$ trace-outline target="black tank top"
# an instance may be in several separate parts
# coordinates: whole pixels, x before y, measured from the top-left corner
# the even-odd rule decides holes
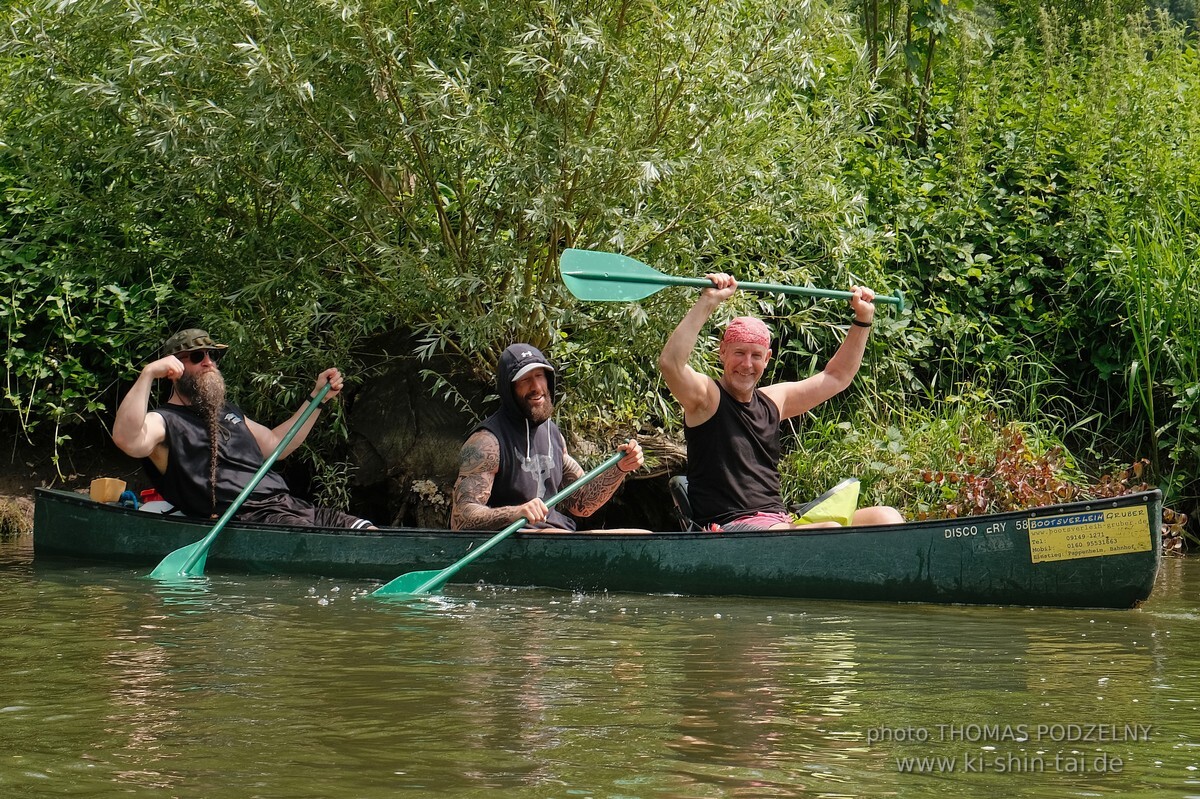
[[[717,382],[721,398],[717,410],[711,418],[696,427],[685,427],[688,457],[688,494],[695,521],[702,525],[727,523],[741,517],[761,512],[772,513],[785,512],[780,492],[778,465],[781,449],[779,412],[777,406],[756,388],[749,403],[738,402]]]
[[[154,410],[163,417],[166,428],[166,444],[169,450],[167,466],[164,473],[160,473],[149,458],[142,459],[143,467],[155,486],[166,500],[188,515],[204,517],[223,513],[232,503],[264,461],[259,445],[246,426],[243,413],[236,406],[226,403],[220,425],[220,441],[218,446],[217,507],[212,508],[209,484],[209,436],[206,423],[191,406],[163,405]],[[273,471],[267,471],[247,501],[262,500],[289,490],[281,476]]]
[[[538,425],[514,423],[509,415],[501,411],[486,419],[479,427],[492,433],[499,443],[500,463],[487,504],[490,507],[503,507],[523,504],[533,498],[549,499],[563,487],[563,457],[561,432],[553,422],[548,420]],[[577,529],[575,520],[551,507],[547,521],[529,526],[537,528]]]

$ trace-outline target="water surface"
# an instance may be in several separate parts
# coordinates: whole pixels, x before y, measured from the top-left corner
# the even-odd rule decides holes
[[[375,582],[215,574],[186,587],[164,587],[127,568],[32,560],[29,539],[0,543],[0,797],[496,797],[976,797],[1200,796],[1200,719],[1196,698],[1200,669],[1200,561],[1167,560],[1152,599],[1138,611],[1090,611],[572,593],[450,585],[445,596],[412,604],[365,599]]]

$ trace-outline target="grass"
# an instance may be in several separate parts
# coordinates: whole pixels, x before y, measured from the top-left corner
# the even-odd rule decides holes
[[[30,534],[32,530],[32,525],[26,514],[17,502],[6,499],[0,499],[0,539],[8,539]]]
[[[1128,329],[1134,349],[1128,376],[1130,406],[1140,407],[1148,421],[1151,457],[1159,470],[1170,470],[1166,480],[1171,488],[1180,489],[1178,473],[1194,476],[1200,465],[1200,445],[1195,444],[1200,430],[1196,414],[1200,409],[1200,316],[1194,292],[1200,277],[1200,241],[1196,230],[1200,223],[1190,212],[1190,206],[1183,202],[1174,214],[1160,213],[1149,223],[1137,227],[1132,233],[1126,258],[1114,258],[1114,283],[1124,296]]]

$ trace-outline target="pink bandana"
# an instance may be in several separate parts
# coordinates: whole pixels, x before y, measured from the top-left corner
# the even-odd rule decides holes
[[[765,323],[754,317],[744,316],[735,318],[727,326],[722,341],[726,343],[749,343],[756,344],[766,347],[770,347],[770,332]]]

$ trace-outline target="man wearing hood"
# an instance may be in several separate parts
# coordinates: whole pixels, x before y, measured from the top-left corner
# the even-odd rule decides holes
[[[611,469],[602,473],[555,508],[548,508],[544,501],[581,477],[585,470],[568,454],[564,437],[551,419],[556,380],[554,367],[541,351],[528,344],[513,344],[502,353],[497,367],[497,390],[502,406],[473,432],[461,449],[459,474],[454,489],[451,528],[457,530],[499,530],[525,517],[528,529],[575,531],[576,523],[568,514],[580,517],[590,516],[614,494],[626,475],[641,467],[644,461],[641,447],[633,438],[619,448],[627,454]]]

